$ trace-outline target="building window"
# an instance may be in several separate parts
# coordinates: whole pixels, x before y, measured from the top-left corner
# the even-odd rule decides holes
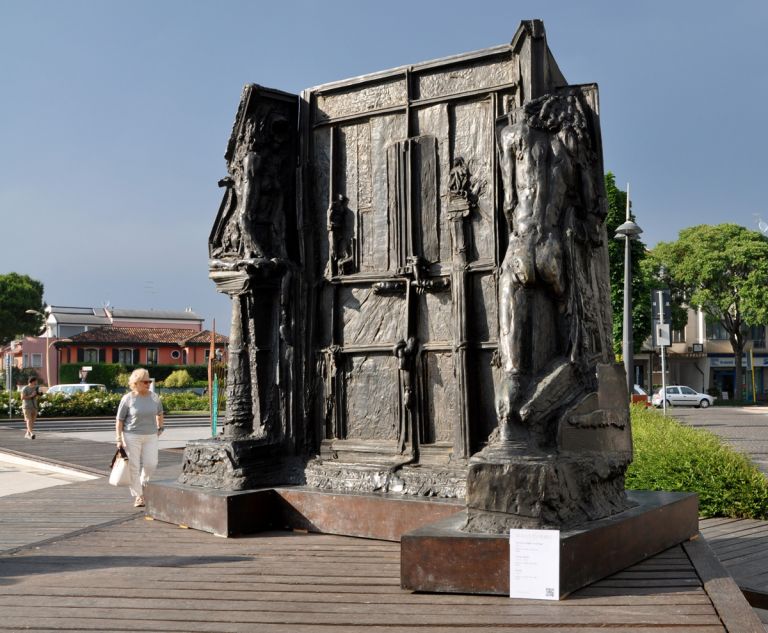
[[[681,329],[673,329],[671,333],[671,343],[685,343],[686,338],[685,335],[685,328]]]
[[[58,337],[63,338],[68,338],[84,332],[86,327],[82,326],[61,325],[58,328]]]
[[[176,360],[178,360],[180,358],[181,354],[179,350],[172,350],[170,354],[171,359]]]
[[[36,368],[42,368],[42,360],[43,356],[42,353],[33,353],[30,355],[31,361],[31,367]]]
[[[120,349],[118,355],[118,363],[125,365],[133,365],[133,349]]]
[[[750,329],[750,337],[753,342],[753,348],[766,348],[765,331],[765,326],[752,326]]]
[[[83,362],[87,364],[90,363],[99,363],[99,356],[98,349],[94,348],[87,348],[83,350]]]
[[[22,368],[26,368],[29,367],[29,354],[24,353],[22,357]]]
[[[147,365],[158,365],[159,350],[156,348],[147,348]]]
[[[204,348],[204,362],[207,364],[210,358],[210,348],[206,348],[205,350]]]
[[[707,335],[707,340],[728,340],[729,338],[728,333],[722,325],[723,324],[717,323],[707,323],[706,329]]]

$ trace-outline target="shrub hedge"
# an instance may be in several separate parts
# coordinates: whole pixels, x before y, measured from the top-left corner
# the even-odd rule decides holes
[[[82,366],[90,366],[94,369],[89,372],[87,382],[103,384],[110,388],[115,388],[119,387],[118,375],[132,372],[138,366],[107,363],[69,363],[60,365],[59,375],[61,384],[80,383],[79,372]],[[150,375],[158,381],[164,380],[173,372],[182,369],[187,371],[194,381],[207,381],[207,365],[155,365],[151,366],[139,365],[150,370]]]
[[[114,416],[123,393],[107,393],[91,391],[68,396],[61,394],[42,395],[39,401],[39,414],[41,418],[49,417]],[[208,411],[208,396],[200,396],[192,392],[179,392],[160,395],[166,413],[172,413],[180,411]],[[8,417],[8,393],[4,392],[0,394],[0,420]],[[16,417],[21,416],[21,403],[18,393],[13,393],[11,398],[12,414]]]
[[[768,519],[768,480],[746,456],[731,449],[717,436],[707,431],[684,426],[671,417],[665,417],[657,411],[634,405],[632,411],[634,459],[627,473],[626,488],[637,489],[697,492],[699,496],[699,512],[702,517],[723,516],[741,518]]]

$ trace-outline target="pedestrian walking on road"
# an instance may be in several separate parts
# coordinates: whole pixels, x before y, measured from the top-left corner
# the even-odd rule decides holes
[[[145,506],[143,488],[153,475],[158,463],[158,437],[163,432],[164,416],[162,402],[156,394],[150,391],[151,379],[147,370],[140,368],[133,371],[128,381],[131,391],[124,395],[119,405],[116,418],[116,441],[118,446],[124,446],[128,456],[128,462],[131,475],[130,491],[134,498],[134,507],[141,507]]]
[[[22,409],[26,425],[25,439],[35,439],[34,427],[38,412],[37,400],[39,395],[39,388],[37,382],[37,377],[33,376],[28,379],[28,383],[21,391]]]

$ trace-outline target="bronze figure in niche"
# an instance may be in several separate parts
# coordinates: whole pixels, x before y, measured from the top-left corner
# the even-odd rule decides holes
[[[485,184],[472,178],[468,167],[463,157],[459,156],[453,159],[448,182],[449,194],[448,217],[451,222],[451,231],[454,259],[458,257],[459,261],[455,262],[461,267],[466,265],[466,253],[467,249],[465,223],[473,209],[477,207],[478,197]]]
[[[356,241],[353,236],[354,224],[354,213],[347,206],[348,198],[342,194],[337,194],[328,209],[328,219],[327,228],[329,235],[329,247],[330,251],[329,264],[329,276],[348,274],[353,273],[355,260],[354,251]]]

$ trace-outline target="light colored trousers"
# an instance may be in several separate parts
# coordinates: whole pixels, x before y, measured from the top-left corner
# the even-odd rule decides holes
[[[158,464],[158,437],[156,433],[147,435],[124,432],[125,447],[128,457],[129,469],[131,477],[130,492],[135,497],[143,496],[143,487],[149,480],[153,474]]]

